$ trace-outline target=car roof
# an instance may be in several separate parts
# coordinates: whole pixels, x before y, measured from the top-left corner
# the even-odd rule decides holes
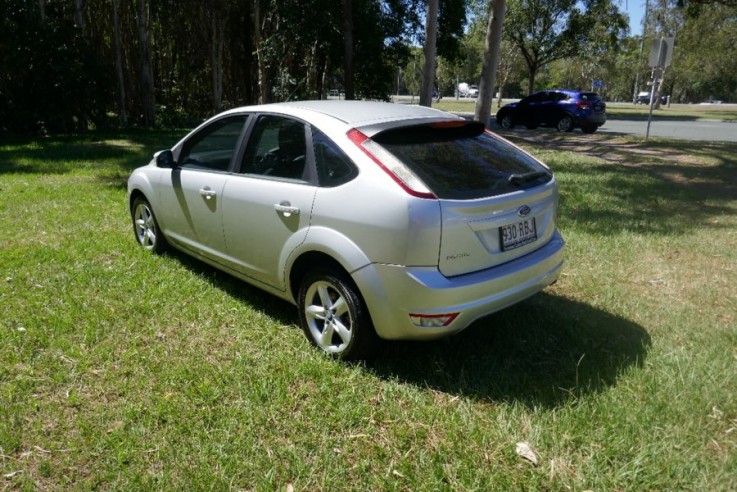
[[[327,116],[340,121],[350,127],[358,129],[369,137],[384,130],[401,126],[464,119],[458,116],[438,110],[422,106],[372,101],[342,100],[311,100],[305,101],[286,102],[236,108],[227,112],[259,111],[288,114],[299,116],[309,112]]]

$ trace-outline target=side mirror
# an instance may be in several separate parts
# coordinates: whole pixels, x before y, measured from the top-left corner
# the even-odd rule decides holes
[[[155,154],[155,160],[157,167],[162,168],[174,168],[174,161],[173,154],[171,150],[164,150]]]

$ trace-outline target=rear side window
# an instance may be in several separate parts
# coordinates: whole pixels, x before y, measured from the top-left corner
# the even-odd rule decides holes
[[[372,139],[400,160],[417,175],[439,199],[473,199],[495,196],[541,185],[552,180],[552,173],[535,159],[515,147],[484,131],[482,124],[469,123],[459,127],[450,127],[429,125],[401,128],[382,133]]]
[[[319,130],[313,128],[313,134],[312,138],[318,175],[320,186],[327,187],[332,187],[340,185],[349,181],[355,177],[358,173],[355,167],[348,157],[338,148],[338,146]]]

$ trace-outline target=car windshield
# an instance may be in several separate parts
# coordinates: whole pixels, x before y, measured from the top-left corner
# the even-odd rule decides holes
[[[385,131],[372,139],[377,142],[399,159],[419,177],[439,199],[474,199],[500,195],[544,184],[552,179],[552,173],[535,159],[503,140],[485,131],[482,124],[475,122],[449,126],[441,124],[406,127]]]

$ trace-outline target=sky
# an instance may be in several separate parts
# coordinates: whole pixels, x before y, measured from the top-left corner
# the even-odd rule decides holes
[[[630,28],[630,35],[640,35],[642,32],[642,20],[645,8],[645,0],[620,0],[620,4],[621,10],[629,16]]]

